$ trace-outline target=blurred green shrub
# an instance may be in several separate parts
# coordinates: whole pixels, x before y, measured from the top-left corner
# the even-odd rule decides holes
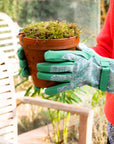
[[[58,11],[59,11],[64,8],[64,4],[67,5],[68,5],[68,2],[65,0],[33,0],[28,0],[30,1],[24,0],[4,0],[0,2],[0,11],[7,13],[9,16],[21,26],[25,25],[26,24],[31,23],[32,20],[33,24],[35,22],[46,21],[47,19],[49,20],[53,20],[58,19]],[[69,11],[69,15],[70,15],[70,11],[68,9],[66,10],[64,10],[65,15]],[[71,15],[70,17],[72,18]]]
[[[67,7],[65,6],[69,5],[69,2],[65,0],[4,0],[0,1],[0,11],[7,13],[9,16],[21,26],[25,26],[23,25],[31,23],[31,21],[34,22],[46,21],[48,17],[48,20],[53,20],[58,19],[58,10],[59,12],[64,9],[64,14],[62,12],[62,15],[66,15],[70,18],[68,18],[71,22],[73,17],[71,16],[72,14],[72,10],[69,6],[68,9],[65,9],[64,6]],[[102,26],[105,20],[106,14],[108,10],[109,6],[109,0],[101,0],[101,24]],[[69,13],[69,17],[68,15]]]
[[[22,4],[22,0],[17,1],[19,0],[3,0],[1,1],[0,2],[0,11],[3,12],[4,12],[10,16],[13,20],[18,21],[20,13],[21,13]]]

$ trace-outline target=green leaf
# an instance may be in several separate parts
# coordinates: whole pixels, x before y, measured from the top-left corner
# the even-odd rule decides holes
[[[65,103],[65,92],[63,92],[62,95],[62,102]]]
[[[87,94],[87,90],[81,89],[80,87],[76,87],[78,88],[74,89],[74,92],[78,93],[83,92],[81,93]]]
[[[18,74],[17,73],[18,76],[21,75],[22,69],[23,68],[20,68]]]
[[[72,101],[70,97],[67,97],[66,103],[67,102],[70,104],[72,104]]]
[[[95,93],[94,94],[92,98],[93,101],[97,102],[99,97],[98,96],[97,92]]]
[[[35,89],[31,96],[31,97],[35,97],[37,94],[38,90]]]
[[[54,99],[53,97],[52,100],[54,101],[58,101],[58,99],[60,96],[60,94],[56,94]]]
[[[69,93],[68,91],[69,97],[74,98],[72,100],[76,102],[77,103],[82,102],[82,101],[75,93],[75,91],[70,91]]]
[[[55,95],[51,95],[43,98],[45,99],[49,99],[53,97],[55,97]]]
[[[79,103],[79,101],[71,97],[70,97],[72,101],[77,102],[75,103]]]
[[[79,103],[79,102],[83,102],[82,101],[77,95],[72,93],[72,95],[71,95],[73,98],[74,99]]]
[[[43,94],[42,92],[43,88],[39,88],[41,89],[37,89],[37,92],[39,96]]]
[[[15,84],[15,88],[16,88],[25,82],[28,81],[28,76],[27,78],[16,85]]]
[[[25,95],[23,96],[29,96],[29,93],[33,86],[30,86],[26,91]]]
[[[81,43],[84,43],[89,40],[89,39],[93,37],[93,35],[91,35],[89,36],[82,41]]]

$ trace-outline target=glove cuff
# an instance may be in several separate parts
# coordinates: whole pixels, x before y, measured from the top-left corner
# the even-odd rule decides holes
[[[102,69],[101,73],[100,84],[100,90],[105,91],[107,90],[108,81],[109,77],[109,62],[101,62]]]

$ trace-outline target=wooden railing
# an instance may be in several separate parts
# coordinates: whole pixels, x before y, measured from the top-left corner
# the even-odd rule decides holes
[[[72,113],[77,114],[80,116],[79,131],[79,144],[91,144],[92,142],[92,131],[93,115],[93,110],[87,108],[74,105],[71,105],[58,102],[42,99],[41,98],[23,97],[24,98],[20,99],[23,103],[35,105],[43,107],[55,109],[63,111]],[[28,144],[27,141],[32,141],[34,140],[34,144],[36,140],[36,144],[37,143],[38,137],[39,136],[34,133],[37,133],[38,135],[37,130],[33,131],[35,130],[32,131],[27,133],[22,134],[19,139],[21,143],[22,144]],[[26,137],[29,137],[29,139],[27,140]],[[47,134],[48,136],[48,133]]]

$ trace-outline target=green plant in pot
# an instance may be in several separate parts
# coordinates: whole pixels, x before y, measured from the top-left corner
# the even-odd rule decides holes
[[[40,63],[45,61],[44,59],[44,55],[45,51],[50,50],[75,50],[75,47],[78,45],[80,37],[80,30],[75,23],[68,23],[64,21],[50,21],[48,22],[41,22],[34,24],[30,24],[24,27],[24,29],[19,33],[19,37],[20,43],[24,50],[24,51],[27,61],[30,73],[32,77],[34,85],[38,87],[45,88],[51,86],[55,84],[55,82],[52,82],[44,80],[38,79],[37,76],[36,77],[38,71],[37,71],[36,67],[37,63]]]
[[[42,88],[50,87],[51,86],[56,84],[56,82],[43,80],[37,78],[37,74],[38,70],[37,70],[36,66],[38,63],[45,62],[44,55],[44,53],[48,50],[75,50],[77,45],[78,45],[80,38],[80,30],[75,23],[68,23],[64,21],[51,21],[47,22],[42,22],[34,24],[30,24],[24,27],[24,29],[20,31],[19,36],[20,43],[22,47],[20,48],[22,52],[18,51],[18,55],[21,59],[24,63],[20,63],[22,68],[26,71],[26,64],[28,67],[33,80],[33,84],[37,87],[41,88],[40,90],[36,89],[33,90],[35,91],[31,93],[32,86],[29,87],[26,92],[25,96],[29,94],[31,95],[29,96],[34,96],[38,95],[45,99],[56,101],[64,103],[72,104],[81,102],[81,99],[78,97],[76,89],[74,90],[64,92],[59,94],[47,96],[42,90]],[[54,110],[48,109],[53,126],[55,137],[55,143],[60,144],[63,140],[63,143],[67,144],[67,138],[68,124],[70,116],[70,113],[61,112],[58,110]],[[60,123],[61,117],[63,120],[63,138],[60,137]],[[25,55],[27,62],[22,60],[23,59]],[[25,76],[29,76],[29,72],[28,74],[25,74]],[[57,130],[56,127],[56,123],[57,125]],[[65,120],[66,118],[66,122],[65,124]]]

